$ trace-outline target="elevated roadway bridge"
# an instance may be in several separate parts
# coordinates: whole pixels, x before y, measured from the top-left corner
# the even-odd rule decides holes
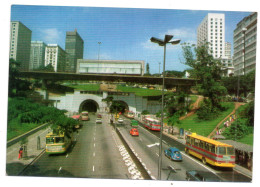
[[[107,74],[84,74],[56,72],[45,72],[25,71],[21,71],[23,72],[19,72],[19,77],[24,78],[29,78],[40,79],[46,81],[55,81],[76,80],[84,80],[88,81],[93,80],[99,81],[114,82],[126,82],[146,84],[157,85],[162,85],[163,79],[162,77],[155,77],[143,76],[129,75]],[[180,88],[185,90],[190,89],[190,87],[195,85],[198,80],[194,79],[180,78],[165,77],[165,87],[167,88],[171,88],[175,87]]]

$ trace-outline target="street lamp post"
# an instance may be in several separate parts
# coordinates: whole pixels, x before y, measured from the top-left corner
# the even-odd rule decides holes
[[[159,62],[159,78],[160,76],[160,66],[161,62]]]
[[[163,128],[164,110],[164,96],[165,78],[165,67],[166,49],[166,44],[171,43],[169,44],[175,45],[180,43],[180,40],[178,39],[174,40],[170,40],[173,38],[173,35],[165,35],[165,36],[164,40],[163,40],[153,37],[150,40],[151,42],[156,43],[160,46],[163,46],[164,48],[163,68],[163,76],[162,93],[162,97],[161,114],[161,118],[160,135],[159,153],[158,168],[158,179],[161,180],[161,176],[162,162],[162,138]]]
[[[98,59],[99,61],[100,53],[100,46],[101,42],[98,42],[99,46],[98,53]]]

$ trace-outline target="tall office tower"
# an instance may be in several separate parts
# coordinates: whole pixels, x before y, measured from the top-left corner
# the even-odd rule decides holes
[[[208,14],[202,21],[197,29],[197,46],[201,46],[208,42],[209,44],[209,53],[212,54],[213,58],[220,58],[224,57],[225,53],[225,15],[223,14],[209,13]]]
[[[11,21],[10,36],[10,51],[9,58],[12,58],[18,62],[20,62],[20,66],[17,68],[20,70],[28,71],[29,69],[30,53],[31,39],[31,35],[32,31],[19,21]]]
[[[54,71],[57,72],[64,72],[65,68],[66,57],[66,53],[59,45],[55,44],[48,44],[45,49],[45,66],[49,65],[50,63],[54,67]]]
[[[30,59],[29,70],[34,70],[38,69],[42,66],[44,66],[45,60],[45,52],[46,44],[44,42],[40,41],[32,41],[31,44],[30,55]]]
[[[231,58],[231,43],[229,42],[225,42],[225,57],[229,58],[230,60]]]
[[[233,33],[234,49],[233,64],[234,62],[234,75],[241,75],[246,74],[255,69],[256,65],[256,47],[257,25],[257,13],[255,12],[246,17],[237,24],[236,28]]]
[[[66,37],[65,50],[67,54],[66,71],[67,72],[76,72],[77,68],[77,59],[83,59],[83,56],[84,42],[80,36],[77,32],[76,28],[75,31],[70,31],[66,32]]]

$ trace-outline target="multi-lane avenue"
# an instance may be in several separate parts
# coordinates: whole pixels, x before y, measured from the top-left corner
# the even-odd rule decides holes
[[[90,121],[84,122],[82,128],[74,134],[73,143],[70,149],[66,154],[58,155],[52,155],[44,154],[39,158],[21,174],[25,176],[42,176],[65,177],[92,178],[123,179],[143,179],[142,175],[129,155],[119,138],[115,130],[115,125],[109,124],[109,117],[107,114],[103,114],[102,119],[102,124],[95,124],[96,115],[90,115]],[[173,139],[163,135],[163,151],[169,147],[178,147],[183,157],[183,162],[178,162],[172,161],[162,154],[162,171],[161,180],[186,181],[186,171],[191,170],[198,170],[211,173],[217,176],[223,181],[227,182],[228,181],[232,182],[237,181],[250,182],[251,179],[233,170],[221,169],[215,168],[202,164],[201,161],[189,155],[186,155],[184,151],[184,145]],[[159,144],[159,132],[150,131],[139,124],[138,129],[139,133],[139,137],[132,137],[129,132],[131,128],[129,119],[124,118],[124,123],[120,125],[116,125],[119,131],[128,144],[134,151],[153,179],[157,179],[158,174]],[[169,167],[176,169],[176,173],[172,172],[170,173]]]

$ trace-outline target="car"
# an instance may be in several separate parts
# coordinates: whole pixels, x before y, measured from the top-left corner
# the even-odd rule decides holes
[[[130,135],[135,136],[139,136],[139,133],[137,129],[136,128],[132,128],[130,131]]]
[[[171,147],[169,148],[165,150],[164,149],[165,156],[171,159],[171,160],[178,161],[182,161],[182,156],[179,149],[175,147]]]
[[[100,118],[96,118],[96,123],[98,124],[102,124],[102,119]]]
[[[97,118],[102,118],[102,116],[103,115],[99,114],[98,113]]]
[[[216,182],[221,182],[222,180],[218,176],[211,172],[206,171],[192,170],[188,170],[190,171],[186,171],[186,180],[191,181],[199,181]]]
[[[118,121],[118,123],[123,123],[123,119],[121,118],[119,118]]]

